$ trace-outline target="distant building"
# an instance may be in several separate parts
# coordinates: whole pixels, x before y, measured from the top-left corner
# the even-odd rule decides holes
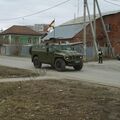
[[[23,45],[28,44],[36,44],[40,42],[41,41],[39,41],[42,35],[42,33],[37,32],[33,30],[28,27],[24,26],[19,26],[15,25],[11,27],[4,31],[0,33],[0,43],[3,44],[1,43],[6,44],[25,44]]]
[[[36,25],[31,26],[33,25],[27,26],[29,27],[35,31],[44,33],[45,32],[46,34],[47,30],[47,29],[49,25],[47,24],[34,24]]]

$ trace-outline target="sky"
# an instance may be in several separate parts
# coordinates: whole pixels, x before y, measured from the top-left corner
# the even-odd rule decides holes
[[[51,23],[51,21],[55,19],[55,24],[56,26],[75,18],[76,17],[83,16],[83,0],[71,0],[61,5],[48,10],[43,12],[41,12],[40,11],[50,8],[63,2],[68,0],[0,0],[0,29],[2,29],[4,30],[13,25],[26,25],[43,24],[47,24]],[[101,12],[112,11],[116,10],[120,10],[120,0],[107,0],[108,2],[105,0],[98,0],[101,10]],[[88,0],[88,2],[91,14],[93,13],[93,0]],[[38,14],[35,14],[36,15],[33,13],[39,12]],[[115,4],[110,4],[109,2],[111,2]],[[27,15],[31,15],[26,17],[25,16]],[[13,19],[16,18],[18,19]],[[31,14],[33,14],[32,16]]]

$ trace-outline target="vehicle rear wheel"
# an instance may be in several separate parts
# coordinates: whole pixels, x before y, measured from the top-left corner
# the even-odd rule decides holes
[[[81,64],[75,65],[74,64],[73,68],[78,71],[79,70],[81,70],[83,66],[83,62],[79,63]]]
[[[56,70],[59,71],[64,71],[65,69],[65,65],[66,65],[64,60],[60,58],[59,58],[55,60],[55,65],[54,65]]]
[[[33,63],[36,69],[37,68],[41,68],[42,64],[39,59],[38,57],[34,57],[33,59]]]

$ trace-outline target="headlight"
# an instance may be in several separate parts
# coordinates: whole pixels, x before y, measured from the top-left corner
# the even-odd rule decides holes
[[[80,56],[80,60],[81,59],[84,57]]]
[[[69,60],[69,57],[65,57],[65,60]]]

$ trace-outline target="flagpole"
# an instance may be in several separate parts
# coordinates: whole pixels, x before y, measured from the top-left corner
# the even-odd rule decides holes
[[[54,39],[55,37],[55,18],[54,21],[54,27],[53,25],[54,31]]]

